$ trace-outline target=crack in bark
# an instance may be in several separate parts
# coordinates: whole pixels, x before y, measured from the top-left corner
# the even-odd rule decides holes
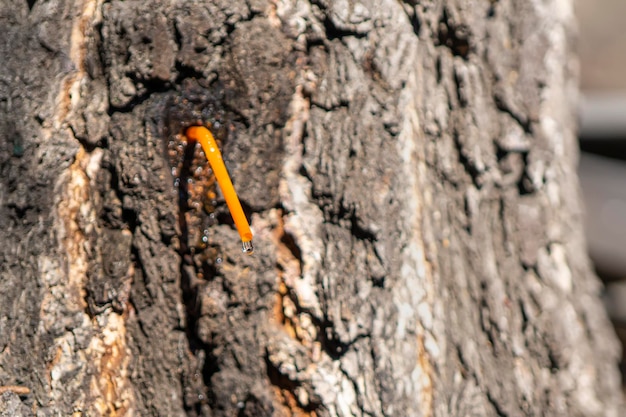
[[[494,398],[490,391],[487,391],[486,396],[487,399],[492,406],[495,412],[497,413],[498,417],[508,417],[509,415],[510,414],[506,413],[500,404],[499,401]]]
[[[296,417],[316,417],[320,409],[321,405],[311,398],[310,393],[306,393],[308,404],[303,404],[300,400],[297,391],[301,389],[308,390],[304,388],[301,382],[290,379],[288,375],[283,374],[278,367],[274,365],[270,359],[270,354],[266,351],[264,357],[267,375],[270,382],[277,390],[277,398],[282,401],[282,406],[286,407],[289,411],[289,415]]]

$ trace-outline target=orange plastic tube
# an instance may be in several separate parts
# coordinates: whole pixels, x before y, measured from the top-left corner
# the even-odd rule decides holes
[[[242,207],[224,163],[221,153],[216,143],[212,134],[206,127],[200,126],[193,126],[186,129],[186,135],[189,139],[198,141],[201,145],[219,184],[230,212],[242,241],[242,248],[244,253],[253,254],[252,233],[249,224],[243,211]]]

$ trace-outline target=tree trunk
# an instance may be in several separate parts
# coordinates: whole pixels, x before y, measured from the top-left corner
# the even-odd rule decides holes
[[[571,0],[549,0],[542,2],[441,0],[413,1],[240,0],[149,2],[139,0],[1,1],[0,86],[1,172],[0,405],[3,415],[274,416],[616,416],[620,409],[619,348],[599,299],[600,286],[586,257],[576,166],[575,113],[577,66],[572,50],[574,33]],[[245,257],[226,207],[201,153],[184,140],[183,129],[196,123],[212,127],[255,233],[255,256]]]

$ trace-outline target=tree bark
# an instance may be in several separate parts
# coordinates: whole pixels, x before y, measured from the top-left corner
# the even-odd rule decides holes
[[[571,1],[364,1],[240,0],[151,2],[139,1],[64,0],[4,2],[0,6],[4,40],[0,44],[1,211],[0,350],[0,409],[4,415],[279,416],[616,416],[620,411],[619,347],[598,297],[600,286],[586,255],[576,168],[575,105],[577,94],[577,65],[573,50],[575,34]],[[183,130],[193,124],[211,125],[255,233],[255,256],[242,256],[238,236],[203,156],[184,141]]]

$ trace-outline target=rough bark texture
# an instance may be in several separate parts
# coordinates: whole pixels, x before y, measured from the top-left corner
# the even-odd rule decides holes
[[[4,41],[0,42],[0,127],[2,131],[0,171],[0,385],[8,387],[0,398],[0,411],[8,415],[274,416],[520,416],[525,415],[616,416],[619,412],[618,346],[598,298],[599,285],[586,258],[577,181],[573,104],[576,98],[577,65],[572,53],[573,19],[570,1],[354,1],[248,0],[148,2],[141,0],[3,1],[0,10]],[[210,124],[221,142],[225,159],[255,231],[256,256],[242,257],[236,232],[202,157],[184,145],[183,128],[196,123]]]

